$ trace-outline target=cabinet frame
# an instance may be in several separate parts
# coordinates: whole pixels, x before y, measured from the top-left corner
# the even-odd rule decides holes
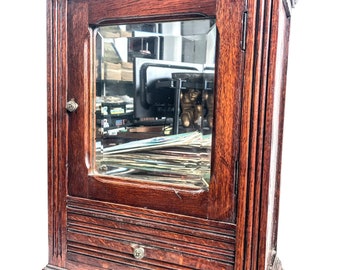
[[[218,72],[217,89],[221,84],[229,86],[229,90],[236,86],[235,90],[226,93],[227,99],[214,103],[221,108],[234,117],[229,119],[234,131],[221,135],[216,132],[215,145],[225,145],[221,149],[228,152],[228,160],[223,159],[224,154],[217,154],[214,158],[213,167],[218,166],[228,178],[236,180],[218,188],[216,182],[212,182],[208,207],[209,221],[221,220],[223,224],[235,225],[235,260],[234,269],[281,269],[276,254],[276,250],[279,202],[281,157],[286,76],[290,20],[290,9],[287,13],[286,1],[271,1],[259,0],[244,1],[218,0],[215,5],[210,4],[216,1],[199,1],[199,8],[192,12],[192,18],[199,12],[218,17],[235,18],[240,22],[237,26],[231,23],[233,19],[222,22],[217,26],[226,35],[219,38],[229,45],[228,50],[220,50],[218,56]],[[70,4],[77,3],[88,12],[88,21],[97,23],[103,20],[109,23],[136,21],[143,21],[147,18],[162,19],[171,18],[175,13],[178,19],[194,5],[192,0],[172,1],[177,9],[161,15],[157,14],[158,8],[154,5],[155,15],[148,15],[153,11],[147,8],[138,11],[135,16],[126,17],[126,12],[132,7],[128,5],[121,5],[121,1],[107,2],[105,12],[94,12],[91,6],[101,5],[104,1],[92,0],[86,6],[85,1],[47,0],[47,38],[48,145],[49,262],[45,269],[75,269],[76,265],[67,261],[67,208],[69,202],[76,203],[78,198],[69,197],[68,177],[69,173],[68,160],[69,137],[64,135],[69,133],[70,117],[65,110],[65,105],[68,99],[69,82],[68,75],[69,70],[68,55],[67,16]],[[221,193],[226,191],[234,196],[228,201]],[[167,1],[155,1],[165,10]],[[113,9],[117,15],[114,20],[108,15]],[[226,141],[233,142],[233,147],[225,146]],[[238,101],[232,105],[227,103],[228,100]],[[150,1],[142,0],[147,7]],[[73,18],[75,24],[81,18]],[[240,59],[239,63],[234,63],[235,59]],[[90,123],[84,123],[86,128]],[[229,69],[229,74],[224,71]]]

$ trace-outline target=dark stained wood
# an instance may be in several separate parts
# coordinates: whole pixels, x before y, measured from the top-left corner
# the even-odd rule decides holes
[[[67,155],[67,147],[68,141],[65,135],[67,116],[65,111],[67,78],[67,64],[66,60],[67,48],[67,41],[66,22],[65,18],[66,10],[66,5],[65,1],[47,1],[47,33],[49,37],[47,41],[47,75],[48,133],[48,208],[49,214],[48,218],[49,242],[49,264],[61,267],[65,266],[66,244],[66,192],[67,189],[65,180],[67,173],[66,163]]]
[[[71,1],[68,6],[68,59],[72,59],[68,64],[68,99],[74,98],[80,105],[76,112],[69,114],[69,145],[68,166],[73,169],[68,171],[68,190],[70,195],[102,200],[177,213],[230,221],[235,221],[235,168],[237,159],[238,147],[234,142],[238,140],[238,129],[240,96],[242,84],[242,52],[239,46],[241,38],[242,21],[240,20],[244,7],[237,2],[230,2],[222,1],[217,4],[217,25],[219,29],[220,39],[226,41],[219,44],[219,64],[217,79],[218,86],[217,95],[215,129],[226,131],[216,133],[215,144],[219,146],[213,154],[212,183],[208,192],[204,191],[191,190],[184,188],[165,188],[161,186],[149,185],[135,181],[127,183],[118,178],[113,181],[98,181],[97,177],[88,174],[92,146],[91,141],[93,134],[88,134],[90,130],[89,126],[91,97],[95,93],[91,93],[90,72],[91,63],[90,40],[92,30],[88,28],[88,13],[103,10],[101,5],[92,6],[92,0],[88,4],[83,1]],[[179,2],[174,1],[168,5],[177,6]],[[136,10],[131,11],[127,14],[140,14]],[[165,17],[159,16],[159,19],[166,19],[168,10]],[[117,13],[113,9],[111,18]],[[231,74],[240,74],[232,78]],[[212,6],[208,1],[204,4]],[[188,10],[195,9],[191,5]],[[225,130],[225,126],[233,127]],[[192,13],[188,11],[190,19]],[[227,23],[224,17],[228,17]],[[218,205],[225,205],[219,208]],[[155,5],[160,2],[155,1]],[[151,18],[155,18],[153,13]],[[148,3],[152,6],[152,2]]]
[[[242,15],[245,8],[241,1],[226,1],[217,1],[217,26],[219,34],[219,40],[217,55],[216,87],[217,89],[215,99],[214,139],[212,151],[212,170],[213,174],[211,178],[209,198],[208,218],[232,221],[235,221],[235,200],[236,196],[235,189],[236,169],[238,157],[239,125],[240,107],[242,88],[243,60],[243,53],[240,46],[242,31]]]
[[[90,24],[109,23],[123,21],[133,21],[148,20],[152,19],[152,21],[158,20],[161,18],[163,20],[177,20],[184,17],[188,18],[188,16],[193,17],[204,17],[206,16],[211,17],[216,15],[216,6],[215,1],[187,0],[159,1],[161,0],[137,0],[127,1],[123,0],[113,1],[91,0],[93,1],[89,1],[89,14],[88,19]]]
[[[107,203],[69,197],[67,214],[68,218],[68,255],[77,260],[87,255],[94,257],[102,257],[102,247],[111,250],[105,252],[108,258],[112,257],[114,261],[121,261],[127,264],[134,264],[144,268],[150,265],[168,266],[172,269],[179,267],[183,269],[230,269],[234,262],[235,246],[235,225],[222,222],[217,222],[204,219],[181,216],[154,210],[142,209]],[[145,247],[146,255],[141,261],[135,260],[131,262],[133,251],[133,247],[138,245]],[[86,248],[88,240],[91,244],[91,253]]]
[[[262,195],[259,207],[261,211],[259,219],[260,223],[259,227],[264,229],[260,230],[260,235],[259,250],[257,255],[258,259],[258,268],[261,269],[267,265],[272,265],[277,251],[277,236],[278,226],[279,200],[281,165],[284,113],[287,68],[288,64],[288,46],[290,22],[284,11],[284,7],[282,2],[273,1],[271,29],[271,45],[269,53],[270,57],[269,65],[267,103],[266,120],[266,132],[264,140],[265,147],[264,148],[265,155],[263,156],[265,165],[262,177],[264,180],[261,191]],[[275,266],[278,270],[280,266]]]
[[[113,180],[103,181],[104,177],[93,176],[89,180],[89,187],[88,198],[120,203],[145,208],[161,210],[169,212],[196,216],[199,217],[206,217],[207,205],[207,191],[196,190],[158,185],[146,185],[142,182],[136,183],[124,180]]]
[[[278,218],[282,136],[283,132],[284,105],[288,51],[289,27],[290,20],[286,15],[281,1],[255,1],[254,5],[250,2],[250,7],[258,9],[256,13],[249,9],[249,14],[257,14],[253,17],[249,17],[249,28],[247,46],[252,44],[254,51],[248,50],[246,54],[245,84],[242,110],[243,114],[241,138],[245,143],[241,145],[240,160],[240,182],[242,186],[239,190],[238,219],[238,225],[240,229],[238,237],[243,241],[237,241],[236,264],[236,269],[263,269],[267,265],[272,265],[276,250]]]
[[[88,173],[89,152],[91,148],[89,137],[89,119],[88,114],[90,110],[91,85],[90,84],[91,52],[90,48],[91,44],[91,33],[88,28],[88,23],[87,19],[88,11],[88,4],[84,2],[77,3],[71,2],[68,6],[68,15],[67,19],[68,29],[68,58],[73,60],[68,62],[68,88],[67,90],[68,100],[74,98],[79,105],[78,109],[74,112],[69,114],[68,133],[69,142],[68,161],[68,166],[72,168],[68,173],[68,179],[72,179],[68,184],[69,193],[81,196],[86,196],[88,189],[88,183],[86,180]]]
[[[47,53],[48,110],[49,246],[49,260],[45,270],[80,269],[84,270],[113,269],[234,269],[243,270],[282,269],[281,263],[276,254],[280,182],[281,154],[289,31],[290,21],[282,1],[248,0],[140,0],[47,0]],[[94,126],[92,114],[95,95],[93,91],[92,57],[93,51],[93,29],[89,26],[113,23],[173,20],[195,18],[200,17],[217,17],[218,41],[216,61],[216,85],[214,135],[212,154],[212,177],[209,190],[202,190],[145,183],[141,181],[99,176],[92,173],[92,163],[94,135],[90,128]],[[75,112],[68,114],[64,106],[73,97],[80,106]],[[142,246],[146,252],[145,258],[138,260],[133,257],[133,249]],[[248,22],[243,21],[246,12]]]

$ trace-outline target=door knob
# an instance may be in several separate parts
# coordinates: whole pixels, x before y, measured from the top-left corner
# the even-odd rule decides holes
[[[73,97],[71,100],[66,103],[66,110],[69,112],[74,112],[78,107],[78,105],[75,101]]]

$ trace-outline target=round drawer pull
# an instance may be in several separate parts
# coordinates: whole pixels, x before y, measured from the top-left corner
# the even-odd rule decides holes
[[[145,252],[144,248],[140,247],[136,247],[138,248],[134,248],[134,250],[133,254],[136,259],[141,259],[145,256]]]

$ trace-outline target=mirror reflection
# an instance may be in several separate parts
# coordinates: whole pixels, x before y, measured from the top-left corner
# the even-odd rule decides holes
[[[96,142],[95,169],[97,174],[109,175],[132,179],[204,189],[208,188],[210,179],[210,157],[212,129],[213,125],[215,56],[216,44],[216,30],[215,21],[211,19],[199,20],[103,26],[96,29],[95,42],[95,88],[96,92],[95,131]]]

